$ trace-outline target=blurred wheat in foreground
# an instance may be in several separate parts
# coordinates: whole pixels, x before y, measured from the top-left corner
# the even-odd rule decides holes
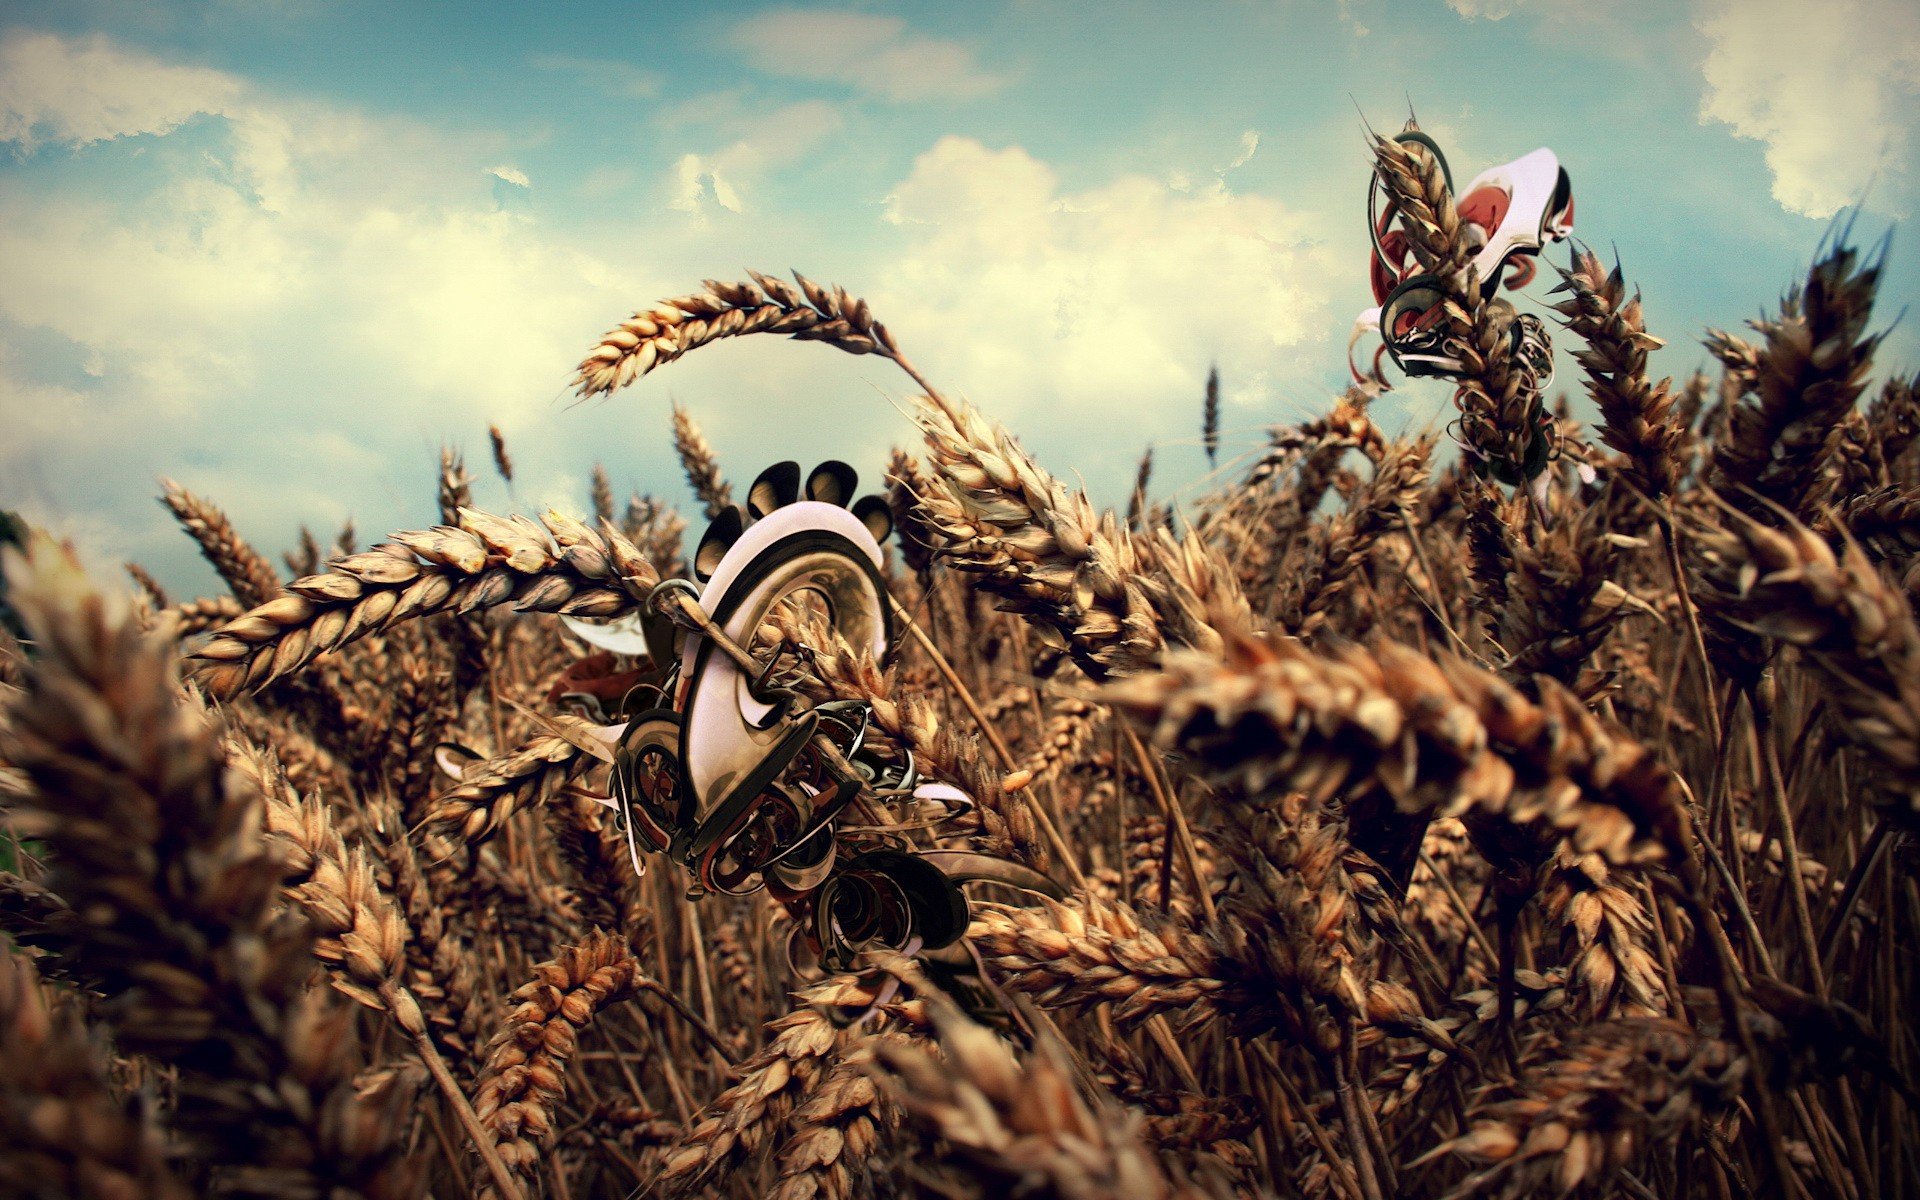
[[[1016,858],[1070,886],[1064,903],[987,890],[961,955],[873,959],[846,976],[796,977],[781,910],[763,897],[691,899],[668,865],[637,876],[603,807],[606,769],[559,698],[633,665],[586,652],[554,615],[620,616],[687,568],[680,515],[596,469],[588,519],[480,512],[460,455],[443,454],[434,477],[442,523],[362,549],[305,535],[282,573],[213,502],[167,483],[164,499],[232,592],[175,603],[141,570],[130,596],[36,533],[5,564],[18,630],[0,649],[0,931],[0,1192],[10,1196],[1307,1196],[1775,1196],[1841,1200],[1920,1195],[1916,838],[1920,831],[1920,403],[1913,379],[1872,380],[1878,264],[1836,239],[1766,319],[1706,338],[1717,374],[1651,381],[1641,306],[1617,270],[1576,252],[1559,305],[1601,422],[1589,436],[1568,421],[1544,513],[1435,458],[1430,439],[1385,437],[1356,389],[1176,510],[1155,502],[1145,462],[1129,515],[1098,511],[985,414],[928,384],[863,301],[804,280],[715,283],[622,321],[580,366],[582,393],[611,392],[716,339],[775,332],[893,361],[911,377],[924,444],[885,465],[897,530],[889,585],[925,636],[884,668],[840,644],[815,646],[803,692],[870,703],[875,734],[978,799],[972,822],[941,840]],[[657,419],[709,516],[762,464],[726,463],[688,411],[636,394],[620,419]],[[443,742],[478,750],[453,779],[435,759]],[[1204,399],[1204,444],[1218,447],[1217,382]],[[496,426],[490,454],[509,481],[512,461]]]

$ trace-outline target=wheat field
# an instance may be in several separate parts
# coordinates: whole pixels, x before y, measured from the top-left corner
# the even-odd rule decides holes
[[[885,583],[918,632],[888,664],[801,626],[804,695],[869,705],[874,738],[974,798],[966,823],[901,837],[1001,856],[1051,875],[1065,900],[980,888],[957,954],[871,953],[840,974],[793,965],[786,910],[765,895],[690,897],[686,876],[658,858],[639,876],[604,806],[608,768],[560,697],[633,664],[590,652],[559,619],[627,615],[688,569],[687,544],[763,464],[726,463],[681,407],[670,432],[705,512],[684,516],[646,494],[622,503],[599,468],[581,517],[478,512],[461,456],[443,452],[435,479],[442,523],[360,549],[351,530],[269,561],[214,502],[168,482],[162,497],[229,591],[178,602],[135,565],[133,584],[88,576],[45,534],[8,553],[0,791],[10,838],[0,882],[0,1190],[12,1196],[973,1197],[1775,1196],[1849,1200],[1920,1193],[1914,1032],[1920,811],[1920,403],[1914,378],[1875,377],[1877,256],[1833,236],[1773,310],[1745,332],[1706,331],[1716,373],[1654,381],[1640,302],[1616,269],[1577,251],[1557,305],[1599,420],[1582,430],[1563,404],[1544,511],[1376,425],[1358,386],[1178,507],[1155,501],[1149,457],[1127,513],[1104,512],[1037,462],[989,414],[927,381],[866,303],[839,289],[757,275],[643,308],[589,352],[575,385],[670,423],[642,377],[716,340],[771,332],[893,362],[925,440],[880,463],[894,526]],[[1468,369],[1458,400],[1469,445],[1508,437],[1520,387],[1470,304],[1452,313]],[[1219,443],[1217,378],[1195,402],[1210,453]],[[1440,261],[1453,234],[1439,211],[1423,226]],[[435,750],[452,743],[477,753],[451,777]],[[510,480],[510,448],[493,427],[492,462]],[[1417,200],[1420,162],[1406,161],[1398,187]]]

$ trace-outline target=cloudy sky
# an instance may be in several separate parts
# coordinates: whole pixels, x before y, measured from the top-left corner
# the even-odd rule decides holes
[[[1660,372],[1684,373],[1701,361],[1698,330],[1754,316],[1803,268],[1837,209],[1865,197],[1861,229],[1874,235],[1913,212],[1919,166],[1920,9],[1905,0],[1699,0],[1612,7],[1578,0],[1265,0],[1216,4],[545,5],[514,18],[487,6],[293,0],[165,5],[11,1],[0,23],[0,502],[75,537],[102,562],[135,557],[190,592],[212,579],[154,501],[161,474],[221,501],[262,548],[283,549],[303,521],[326,533],[351,517],[365,536],[430,520],[437,447],[451,442],[484,468],[487,422],[503,426],[520,470],[514,494],[484,470],[480,500],[498,509],[582,503],[591,463],[603,459],[618,486],[686,498],[668,439],[668,398],[691,404],[739,480],[776,458],[846,457],[874,478],[887,446],[911,439],[888,364],[766,338],[710,348],[603,404],[569,406],[569,367],[615,318],[706,278],[793,267],[866,296],[929,375],[1009,422],[1046,465],[1115,501],[1151,442],[1164,491],[1188,495],[1206,467],[1197,443],[1201,383],[1212,360],[1224,375],[1229,452],[1253,448],[1267,425],[1311,416],[1343,379],[1345,330],[1366,301],[1362,117],[1394,129],[1411,102],[1464,174],[1549,144],[1573,174],[1580,235],[1619,254],[1647,295]],[[1443,420],[1444,393],[1431,386],[1398,390],[1381,407],[1390,431]],[[1920,295],[1920,245],[1903,232],[1882,299],[1887,317]],[[1911,321],[1888,344],[1889,366],[1920,362]]]

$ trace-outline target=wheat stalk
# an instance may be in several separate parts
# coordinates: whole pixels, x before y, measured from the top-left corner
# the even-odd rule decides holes
[[[318,797],[296,798],[273,757],[240,740],[227,742],[228,762],[247,775],[265,801],[266,827],[282,852],[286,891],[305,914],[314,933],[313,954],[337,973],[334,986],[365,1006],[385,1013],[410,1041],[472,1136],[479,1137],[480,1123],[430,1040],[426,1017],[404,978],[409,931],[400,911],[376,881],[370,859],[363,849],[348,850],[325,804]],[[509,1199],[514,1195],[503,1160],[481,1145],[496,1187]]]
[[[1425,436],[1409,443],[1395,442],[1387,448],[1372,477],[1347,508],[1327,528],[1322,555],[1297,577],[1295,616],[1288,623],[1298,637],[1308,637],[1324,626],[1334,605],[1351,589],[1356,574],[1384,535],[1402,526],[1428,479],[1427,465],[1435,442]]]
[[[1042,907],[980,906],[967,936],[1002,987],[1030,996],[1045,1008],[1083,1009],[1111,1003],[1114,1020],[1133,1027],[1163,1013],[1190,1023],[1213,1018],[1246,996],[1223,978],[1228,968],[1219,949],[1175,921],[1151,922],[1128,907],[1083,894],[1066,903],[1045,902]]]
[[[717,455],[688,410],[676,402],[672,407],[672,423],[674,444],[690,487],[703,506],[706,517],[711,520],[733,504],[731,490],[720,468]]]
[[[579,1031],[608,1006],[635,995],[642,976],[625,940],[596,931],[581,943],[565,948],[553,959],[536,966],[533,979],[512,994],[513,1010],[488,1046],[485,1064],[475,1088],[474,1109],[485,1132],[477,1148],[494,1153],[521,1177],[531,1178],[555,1134],[555,1112],[566,1089],[566,1073],[577,1046]]]
[[[248,773],[231,769],[220,749],[220,728],[200,706],[181,697],[165,633],[145,634],[130,616],[113,610],[63,551],[42,539],[25,559],[10,555],[6,575],[37,651],[5,723],[4,754],[22,770],[28,787],[11,819],[17,832],[46,840],[53,852],[52,885],[72,906],[70,962],[96,979],[110,998],[101,1007],[122,1048],[173,1065],[181,1078],[172,1124],[201,1148],[203,1165],[229,1164],[222,1186],[249,1196],[338,1187],[371,1195],[404,1194],[408,1186],[396,1163],[395,1095],[379,1101],[357,1097],[351,1084],[355,1043],[348,1013],[308,987],[312,933],[270,920],[282,867],[263,834],[263,798]]]
[[[1653,384],[1647,377],[1647,354],[1664,344],[1646,331],[1639,294],[1627,298],[1625,281],[1617,263],[1610,273],[1591,250],[1576,250],[1571,266],[1561,273],[1569,298],[1555,307],[1570,328],[1588,344],[1573,354],[1587,375],[1586,386],[1601,414],[1601,439],[1626,458],[1626,478],[1640,494],[1655,502],[1675,492],[1682,472],[1680,453],[1687,431],[1676,413],[1668,379]]]
[[[645,601],[660,576],[634,545],[608,525],[597,531],[551,510],[543,517],[544,527],[521,517],[503,519],[465,508],[460,526],[402,533],[376,549],[334,561],[327,572],[293,581],[286,595],[251,610],[216,631],[214,638],[196,652],[198,677],[211,694],[223,697],[263,686],[352,641],[411,619],[442,612],[468,613],[512,602],[516,610],[596,617],[618,616]]]
[[[514,467],[502,430],[497,424],[489,423],[488,430],[491,452],[497,470],[503,481],[510,485],[513,483]]]
[[[1452,1153],[1487,1166],[1449,1194],[1453,1197],[1476,1196],[1498,1185],[1507,1195],[1549,1186],[1562,1193],[1609,1185],[1632,1163],[1641,1147],[1651,1141],[1673,1143],[1685,1130],[1733,1104],[1748,1065],[1726,1046],[1679,1022],[1658,1018],[1600,1023],[1563,1038],[1548,1037],[1535,1043],[1511,1097],[1485,1103],[1474,1109],[1472,1130],[1435,1148],[1429,1156]]]
[[[739,1166],[759,1151],[830,1071],[832,1065],[848,1047],[849,1037],[830,1020],[828,1009],[866,994],[858,980],[842,975],[799,992],[800,1004],[790,1013],[768,1024],[766,1047],[738,1067],[739,1081],[713,1100],[676,1145],[669,1150],[655,1185],[663,1196],[682,1196],[703,1186],[721,1172]]]
[[[142,1112],[123,1103],[109,1087],[98,1038],[89,1033],[78,1004],[57,1002],[30,961],[13,954],[0,954],[0,1025],[7,1049],[0,1075],[0,1183],[10,1195],[27,1200],[140,1196],[161,1200],[184,1200],[192,1194],[168,1168],[161,1137]]]
[[[162,479],[163,503],[200,546],[203,554],[232,590],[234,597],[244,606],[251,608],[267,602],[282,594],[282,583],[270,563],[244,540],[221,509],[170,480]]]
[[[1165,671],[1110,685],[1101,696],[1164,745],[1190,755],[1217,780],[1260,793],[1300,791],[1321,799],[1343,794],[1349,808],[1379,797],[1386,810],[1450,816],[1477,809],[1520,824],[1543,823],[1567,835],[1579,851],[1601,853],[1610,863],[1689,853],[1690,835],[1673,776],[1643,746],[1596,718],[1552,681],[1540,680],[1541,700],[1536,705],[1488,672],[1457,659],[1430,660],[1397,645],[1343,646],[1319,655],[1294,643],[1240,639],[1230,642],[1224,658],[1189,652],[1172,656]]]
[[[881,1042],[874,1045],[875,1068],[890,1094],[913,1121],[1003,1186],[1020,1188],[1022,1194],[1076,1200],[1122,1195],[1156,1200],[1200,1194],[1172,1184],[1141,1140],[1138,1118],[1088,1103],[1076,1088],[1067,1050],[1052,1042],[1022,1065],[999,1038],[966,1017],[945,996],[929,995],[929,1010],[940,1036],[941,1056],[909,1043]]]
[[[1805,285],[1787,293],[1775,318],[1754,323],[1765,340],[1759,351],[1720,334],[1710,344],[1722,361],[1739,372],[1751,399],[1732,405],[1729,428],[1713,447],[1709,486],[1748,515],[1765,520],[1766,507],[1748,498],[1751,492],[1765,496],[1804,520],[1810,517],[1820,497],[1817,485],[1831,436],[1864,388],[1874,349],[1882,336],[1866,333],[1884,261],[1879,256],[1864,260],[1841,236],[1810,269]]]
[[[603,761],[580,747],[581,743],[596,736],[589,722],[562,714],[546,718],[555,728],[566,731],[540,734],[502,757],[469,765],[459,785],[434,798],[425,818],[470,842],[480,842],[496,834],[516,813],[547,806],[574,780]]]
[[[1920,812],[1920,630],[1904,594],[1876,570],[1857,546],[1848,543],[1838,555],[1825,541],[1780,511],[1773,515],[1783,528],[1775,529],[1731,511],[1722,524],[1695,530],[1693,572],[1705,607],[1736,626],[1794,645],[1825,685],[1849,735],[1873,753],[1887,773],[1895,815],[1910,821]]]
[[[905,1047],[915,1040],[895,1031],[876,1035],[832,1065],[790,1117],[791,1133],[775,1152],[776,1182],[769,1200],[844,1200],[860,1192],[863,1181],[858,1173],[881,1147],[881,1136],[899,1122],[897,1108],[884,1099],[872,1073],[871,1058],[878,1046]]]
[[[751,271],[752,282],[705,281],[706,291],[665,300],[633,315],[603,337],[578,367],[573,385],[582,398],[612,392],[692,350],[718,339],[761,333],[785,334],[797,340],[820,341],[853,354],[877,353],[892,358],[898,351],[884,325],[875,320],[864,300],[848,296],[842,288],[828,290],[797,274],[797,286]]]
[[[1219,445],[1220,421],[1220,382],[1217,364],[1210,367],[1205,386],[1203,402],[1202,442],[1210,466],[1216,463]]]

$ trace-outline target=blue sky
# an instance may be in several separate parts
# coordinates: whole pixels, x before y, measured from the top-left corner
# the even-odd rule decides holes
[[[774,459],[844,457],[876,479],[887,447],[913,438],[896,405],[906,385],[885,363],[767,339],[705,349],[604,404],[568,406],[569,367],[615,318],[709,278],[793,267],[866,296],[929,375],[1008,422],[1047,466],[1119,501],[1143,446],[1155,444],[1161,490],[1189,496],[1206,468],[1197,444],[1200,384],[1215,359],[1226,383],[1229,450],[1252,449],[1266,425],[1309,417],[1343,381],[1345,332],[1366,298],[1362,119],[1397,128],[1410,99],[1463,176],[1548,144],[1573,174],[1580,237],[1618,250],[1668,345],[1655,369],[1683,374],[1702,360],[1698,332],[1753,317],[1799,274],[1838,207],[1865,196],[1864,232],[1903,222],[1914,206],[1920,9],[1895,1],[1640,4],[1630,16],[1569,0],[1306,3],[531,7],[356,3],[38,4],[13,2],[0,31],[0,502],[74,536],[99,561],[139,558],[184,592],[211,581],[153,498],[163,474],[221,501],[262,549],[283,549],[303,520],[326,534],[351,517],[364,537],[430,521],[437,446],[463,446],[495,509],[582,504],[591,463],[604,460],[617,486],[686,498],[667,435],[667,398],[689,403],[740,480]],[[1389,431],[1444,421],[1445,393],[1426,385],[1395,390],[1379,407]],[[1920,295],[1920,250],[1902,233],[1882,297],[1886,319]],[[483,468],[489,420],[504,427],[520,471],[512,494]],[[1909,323],[1896,330],[1882,363],[1911,370],[1919,346]]]

